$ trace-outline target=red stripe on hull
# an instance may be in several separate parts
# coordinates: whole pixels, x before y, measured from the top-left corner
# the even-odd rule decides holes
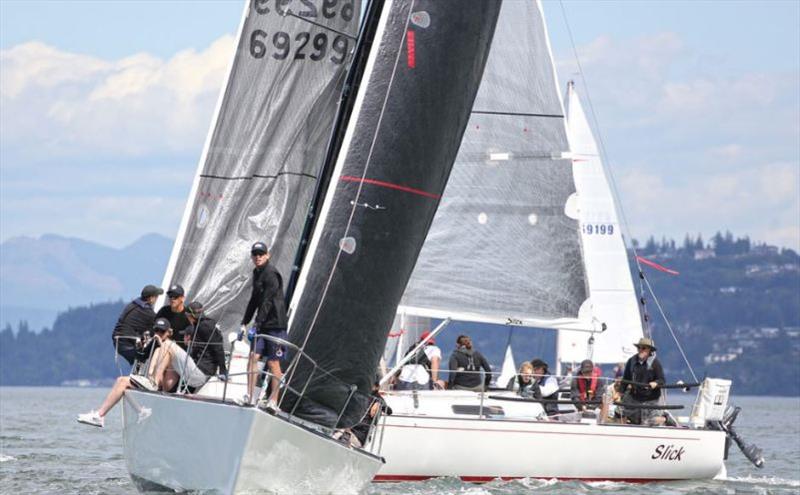
[[[676,481],[672,479],[642,478],[578,478],[546,477],[527,477],[531,479],[549,480],[554,479],[561,481],[609,482],[642,483]],[[423,481],[439,477],[431,475],[429,476],[419,475],[376,475],[372,481],[377,483],[386,482],[404,482]],[[479,476],[457,476],[463,481],[473,483],[485,483],[499,479],[503,481],[509,481],[519,479],[523,479],[523,477],[501,477]]]

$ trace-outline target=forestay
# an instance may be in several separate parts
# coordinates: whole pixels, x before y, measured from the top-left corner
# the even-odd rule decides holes
[[[237,41],[236,51],[192,189],[164,280],[165,285],[179,283],[185,287],[189,298],[202,301],[225,330],[234,327],[242,315],[249,292],[251,268],[248,249],[255,240],[267,241],[271,250],[271,262],[286,279],[291,269],[305,217],[325,152],[359,22],[360,1],[312,2],[255,0],[248,2]]]
[[[373,20],[377,18],[374,37],[366,37],[362,45],[370,48],[325,196],[291,304],[290,339],[322,368],[329,370],[335,379],[321,373],[308,361],[303,359],[288,379],[290,389],[305,391],[300,401],[289,393],[280,406],[298,416],[326,426],[349,427],[362,420],[370,402],[369,395],[396,308],[426,236],[457,153],[484,68],[501,2],[495,1],[428,0],[424,1],[399,0],[373,3],[365,21],[365,30],[371,29]]]
[[[595,335],[593,350],[589,355],[587,334],[579,332],[560,331],[558,345],[560,360],[567,362],[578,362],[588,357],[599,363],[616,363],[624,361],[635,351],[633,343],[643,336],[642,327],[638,304],[631,277],[626,250],[613,198],[593,136],[574,86],[571,82],[567,90],[567,113],[574,174],[577,189],[584,259],[591,299],[587,303],[595,325],[599,331],[604,323],[607,328],[605,332]]]
[[[568,149],[565,121],[541,6],[535,1],[511,0],[503,3],[487,66],[449,182],[398,312],[444,318],[544,327],[587,326],[577,319],[581,305],[587,297],[578,228],[575,190],[570,159],[561,157]]]

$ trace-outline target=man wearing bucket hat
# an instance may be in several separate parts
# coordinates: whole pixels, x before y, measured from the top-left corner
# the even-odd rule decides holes
[[[655,355],[656,348],[652,339],[648,338],[641,338],[635,345],[639,351],[627,361],[623,375],[622,384],[622,390],[626,393],[622,401],[634,405],[642,405],[647,407],[641,408],[627,407],[624,414],[632,424],[658,425],[663,423],[663,412],[653,406],[658,406],[661,396],[661,388],[665,383],[664,373],[661,364]]]

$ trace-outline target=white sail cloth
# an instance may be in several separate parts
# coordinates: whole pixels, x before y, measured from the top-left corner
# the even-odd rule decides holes
[[[503,2],[487,65],[459,153],[431,228],[397,312],[441,318],[552,327],[577,323],[579,308],[587,297],[574,201],[575,188],[569,159],[561,158],[568,148],[564,118],[541,8],[538,2],[513,0]]]
[[[567,94],[567,116],[573,162],[573,172],[578,194],[578,203],[584,261],[590,293],[584,312],[590,314],[596,330],[600,330],[605,323],[606,331],[595,335],[591,355],[588,346],[588,335],[582,332],[560,331],[558,345],[559,357],[562,362],[577,362],[590,357],[597,363],[616,363],[624,361],[635,352],[634,342],[643,336],[641,319],[637,299],[631,277],[625,246],[614,203],[613,195],[609,186],[592,132],[573,84],[569,84]]]

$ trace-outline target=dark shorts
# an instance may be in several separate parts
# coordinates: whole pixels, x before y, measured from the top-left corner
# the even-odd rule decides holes
[[[264,338],[256,338],[251,348],[254,353],[269,361],[281,361],[285,358],[286,352],[285,346],[279,344]],[[266,335],[286,340],[288,340],[288,335],[286,329],[268,329],[258,331],[257,335]]]
[[[133,363],[140,358],[139,353],[135,346],[126,342],[118,344],[116,349],[118,354],[124,358],[132,367]]]

